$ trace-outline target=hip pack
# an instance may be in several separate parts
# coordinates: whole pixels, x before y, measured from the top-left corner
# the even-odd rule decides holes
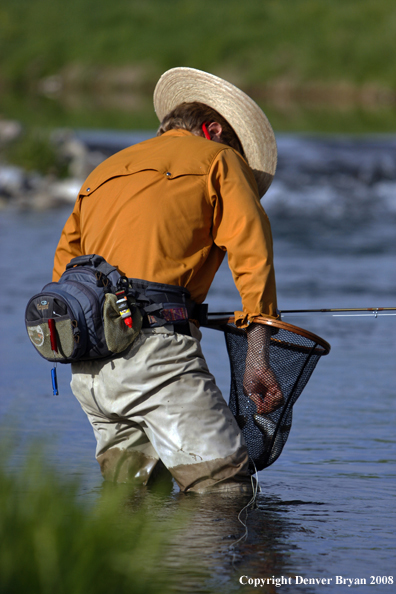
[[[118,298],[116,294],[122,287],[123,278],[117,269],[106,262],[100,255],[87,255],[72,259],[58,282],[52,282],[44,286],[41,292],[32,297],[28,302],[25,315],[25,323],[30,340],[41,356],[51,362],[70,363],[80,360],[98,359],[120,353],[131,344],[141,329],[142,317],[139,309],[135,307],[133,297],[128,298],[130,308],[129,312],[131,320],[130,327],[124,323],[123,315],[117,303]]]

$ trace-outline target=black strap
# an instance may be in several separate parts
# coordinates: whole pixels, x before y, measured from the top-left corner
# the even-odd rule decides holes
[[[203,304],[199,304],[195,303],[190,314],[190,319],[197,320],[200,326],[205,326],[208,322],[208,304],[204,303]]]
[[[83,266],[88,265],[92,266],[107,276],[113,271],[117,271],[116,267],[110,265],[102,256],[95,254],[88,255],[84,255],[73,258],[66,266],[66,270],[78,266]]]

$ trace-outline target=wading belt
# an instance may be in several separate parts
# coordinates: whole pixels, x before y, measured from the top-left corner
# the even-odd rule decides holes
[[[207,319],[207,304],[196,304],[191,298],[189,291],[184,287],[147,281],[139,279],[128,278],[128,295],[133,296],[136,300],[137,304],[143,315],[143,327],[159,327],[169,324],[173,324],[176,332],[184,334],[191,335],[189,323],[189,320],[194,320],[200,325],[205,323]]]

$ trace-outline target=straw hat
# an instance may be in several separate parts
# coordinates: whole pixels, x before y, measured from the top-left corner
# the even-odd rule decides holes
[[[240,141],[249,164],[255,175],[259,190],[260,196],[264,195],[271,183],[275,173],[277,160],[277,149],[274,133],[268,119],[258,105],[246,94],[230,83],[218,77],[203,71],[185,67],[178,67],[166,71],[159,80],[154,91],[154,109],[160,121],[178,105],[184,102],[198,102],[203,103],[214,109],[226,119],[235,131]]]

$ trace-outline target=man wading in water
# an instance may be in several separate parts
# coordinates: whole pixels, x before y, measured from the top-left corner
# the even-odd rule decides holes
[[[269,329],[253,322],[258,315],[278,317],[270,224],[259,200],[271,183],[276,167],[276,144],[272,129],[262,110],[246,95],[229,83],[210,74],[189,68],[174,68],[160,78],[154,93],[154,106],[161,123],[156,137],[128,148],[109,158],[94,170],[83,185],[73,211],[64,228],[56,251],[53,278],[56,282],[72,258],[85,254],[100,254],[126,277],[148,281],[137,285],[146,288],[161,301],[175,302],[175,294],[166,290],[185,287],[195,303],[202,303],[226,252],[235,283],[242,300],[243,312],[235,312],[237,326],[248,329],[248,350],[244,388],[255,403],[259,414],[271,412],[282,404],[283,397],[268,362]],[[200,348],[200,331],[191,316],[185,316],[181,288],[179,308],[173,309],[166,319],[146,314],[141,332],[125,353],[110,359],[78,362],[72,365],[72,390],[92,424],[97,441],[96,456],[105,479],[146,484],[166,467],[183,491],[251,492],[247,451],[241,431],[208,369]],[[258,353],[249,337],[260,334],[262,347]]]

